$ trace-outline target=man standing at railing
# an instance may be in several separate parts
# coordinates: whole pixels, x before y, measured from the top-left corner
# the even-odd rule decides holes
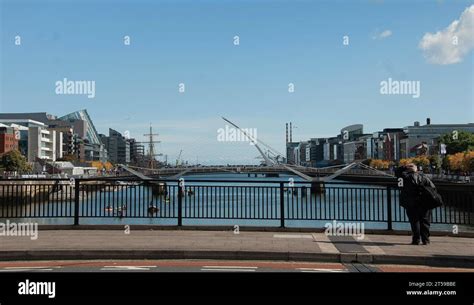
[[[420,237],[423,244],[426,245],[430,243],[429,238],[430,234],[429,230],[430,226],[431,209],[426,208],[421,200],[420,191],[420,186],[425,186],[435,188],[434,184],[432,183],[430,179],[421,173],[418,173],[416,165],[412,163],[405,166],[398,167],[395,173],[397,178],[402,179],[400,186],[401,186],[400,201],[400,205],[405,208],[411,227],[413,235],[412,236],[412,244],[417,246],[420,242]]]

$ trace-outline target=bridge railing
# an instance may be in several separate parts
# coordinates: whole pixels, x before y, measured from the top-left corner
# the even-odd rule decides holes
[[[331,221],[384,223],[387,229],[393,229],[393,224],[408,222],[404,210],[399,204],[400,190],[393,184],[376,185],[372,184],[333,182],[312,185],[306,182],[230,180],[203,180],[197,181],[187,180],[184,184],[178,180],[161,180],[143,181],[131,180],[113,181],[105,179],[77,179],[71,182],[63,179],[49,180],[39,179],[0,181],[0,219],[20,218],[24,219],[47,218],[53,219],[60,218],[73,220],[74,224],[79,225],[82,219],[102,219],[102,223],[107,223],[107,219],[147,219],[152,223],[160,224],[159,219],[172,219],[179,226],[183,225],[183,221],[189,223],[200,221],[210,225],[217,221],[251,221],[253,226],[268,226],[272,223],[284,227],[290,223],[315,225],[319,221]],[[470,185],[446,185],[438,185],[438,189],[445,201],[446,205],[432,211],[432,223],[443,224],[474,225],[474,188]]]

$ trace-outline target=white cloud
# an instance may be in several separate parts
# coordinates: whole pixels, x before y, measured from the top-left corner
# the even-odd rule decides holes
[[[469,53],[474,47],[474,5],[472,5],[465,9],[458,20],[454,20],[448,27],[435,33],[425,33],[419,44],[419,48],[423,50],[424,55],[430,63],[444,65],[458,63],[462,61],[463,57]]]
[[[381,34],[380,32],[379,38],[384,38],[388,37],[392,35],[392,32],[390,30],[387,30],[383,31]]]
[[[377,33],[371,37],[375,40],[379,39],[383,39],[388,37],[392,35],[392,31],[390,30],[385,30],[385,31],[378,33]]]

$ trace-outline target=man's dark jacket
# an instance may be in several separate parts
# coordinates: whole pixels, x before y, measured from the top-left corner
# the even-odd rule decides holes
[[[410,208],[419,206],[420,195],[420,190],[419,186],[426,186],[430,187],[435,188],[435,185],[425,176],[421,173],[408,172],[403,168],[398,168],[395,172],[396,178],[403,178],[403,187],[401,187],[400,198],[400,205],[405,208]]]

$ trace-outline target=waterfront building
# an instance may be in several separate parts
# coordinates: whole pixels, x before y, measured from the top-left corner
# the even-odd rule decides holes
[[[45,127],[29,127],[28,138],[28,162],[34,162],[38,158],[40,159],[54,161],[58,158],[62,158],[62,133],[51,130]]]
[[[322,165],[321,163],[324,159],[324,155],[323,146],[326,139],[324,138],[311,138],[308,143],[309,143],[310,151],[310,165],[307,165],[313,167],[318,167]]]
[[[296,165],[300,165],[300,156],[301,158],[300,151],[300,146],[298,142],[298,146],[294,147],[293,152],[293,157],[292,155],[293,162],[292,164]]]
[[[351,141],[343,142],[343,152],[344,156],[342,161],[345,163],[350,163],[356,160],[363,160],[367,158],[367,142],[373,135],[362,135],[357,137],[357,139]]]
[[[130,162],[137,165],[141,166],[145,166],[145,149],[144,145],[137,142],[134,138],[130,138],[128,141],[130,145]]]
[[[401,156],[400,145],[400,140],[406,137],[403,128],[387,128],[382,131],[374,132],[370,138],[366,138],[367,158],[372,159],[377,159],[393,161],[399,161]]]
[[[20,152],[27,157],[28,162],[35,162],[37,158],[45,160],[55,161],[57,158],[61,158],[63,153],[62,140],[62,133],[54,130],[50,130],[46,124],[41,122],[26,118],[21,116],[21,114],[18,114],[12,118],[0,118],[0,123],[7,125],[14,128],[17,128],[19,132],[19,144]]]
[[[61,139],[62,143],[63,157],[68,156],[74,156],[75,151],[74,147],[74,131],[72,127],[66,122],[61,121],[61,123],[65,123],[64,125],[60,124],[50,124],[50,125],[49,129],[54,131],[59,132],[63,135]]]
[[[309,166],[306,164],[310,163],[310,146],[308,142],[303,141],[299,143],[297,151],[298,151],[298,157],[297,155],[298,162],[295,164],[299,165],[304,166]]]
[[[355,124],[344,127],[340,130],[340,134],[339,138],[344,142],[348,142],[357,140],[358,138],[364,134],[363,131],[363,125],[361,124]]]
[[[74,132],[80,139],[80,141],[76,141],[75,145],[77,146],[77,154],[80,160],[87,161],[97,161],[106,162],[108,157],[105,145],[101,142],[100,137],[87,111],[84,109],[59,117],[59,120],[65,121],[70,123]]]
[[[54,116],[50,115],[45,112],[35,112],[31,113],[0,113],[0,121],[26,122],[29,120],[42,123],[47,125],[49,120],[54,118]]]
[[[19,144],[20,135],[18,130],[12,127],[8,126],[9,125],[0,124],[0,154],[3,154],[9,152],[13,150],[18,150],[19,148],[18,144]]]
[[[109,128],[109,136],[99,135],[103,144],[104,144],[107,150],[108,154],[109,161],[110,161],[116,164],[126,164],[130,163],[130,144],[129,140],[124,137],[121,133],[113,129]]]
[[[439,152],[439,144],[437,140],[441,135],[450,134],[454,131],[464,131],[474,133],[474,123],[462,124],[431,124],[431,120],[428,118],[425,125],[420,125],[420,123],[416,122],[411,126],[404,127],[404,132],[405,136],[399,140],[400,158],[408,158],[416,156],[421,151],[416,148],[422,147],[426,147],[428,154],[434,154]]]
[[[287,142],[286,145],[286,156],[287,164],[297,164],[296,161],[297,158],[295,157],[298,153],[294,150],[297,149],[299,145],[299,142]]]
[[[324,144],[323,145],[323,152],[324,160],[326,161],[327,165],[332,165],[337,163],[341,163],[339,161],[343,159],[341,156],[343,154],[342,147],[342,141],[339,135],[336,137],[326,138],[326,140]]]
[[[454,131],[463,131],[474,133],[474,123],[462,124],[431,124],[431,120],[428,118],[425,125],[421,126],[419,122],[415,122],[413,126],[409,126],[402,128],[386,128],[381,131],[375,132],[371,134],[363,134],[363,124],[356,124],[347,126],[341,129],[337,136],[325,138],[313,138],[308,141],[296,142],[286,142],[288,164],[295,164],[313,167],[323,167],[337,164],[354,162],[355,160],[372,159],[379,159],[397,162],[401,159],[413,157],[420,153],[435,154],[439,153],[440,147],[438,140],[442,135],[450,134]]]

